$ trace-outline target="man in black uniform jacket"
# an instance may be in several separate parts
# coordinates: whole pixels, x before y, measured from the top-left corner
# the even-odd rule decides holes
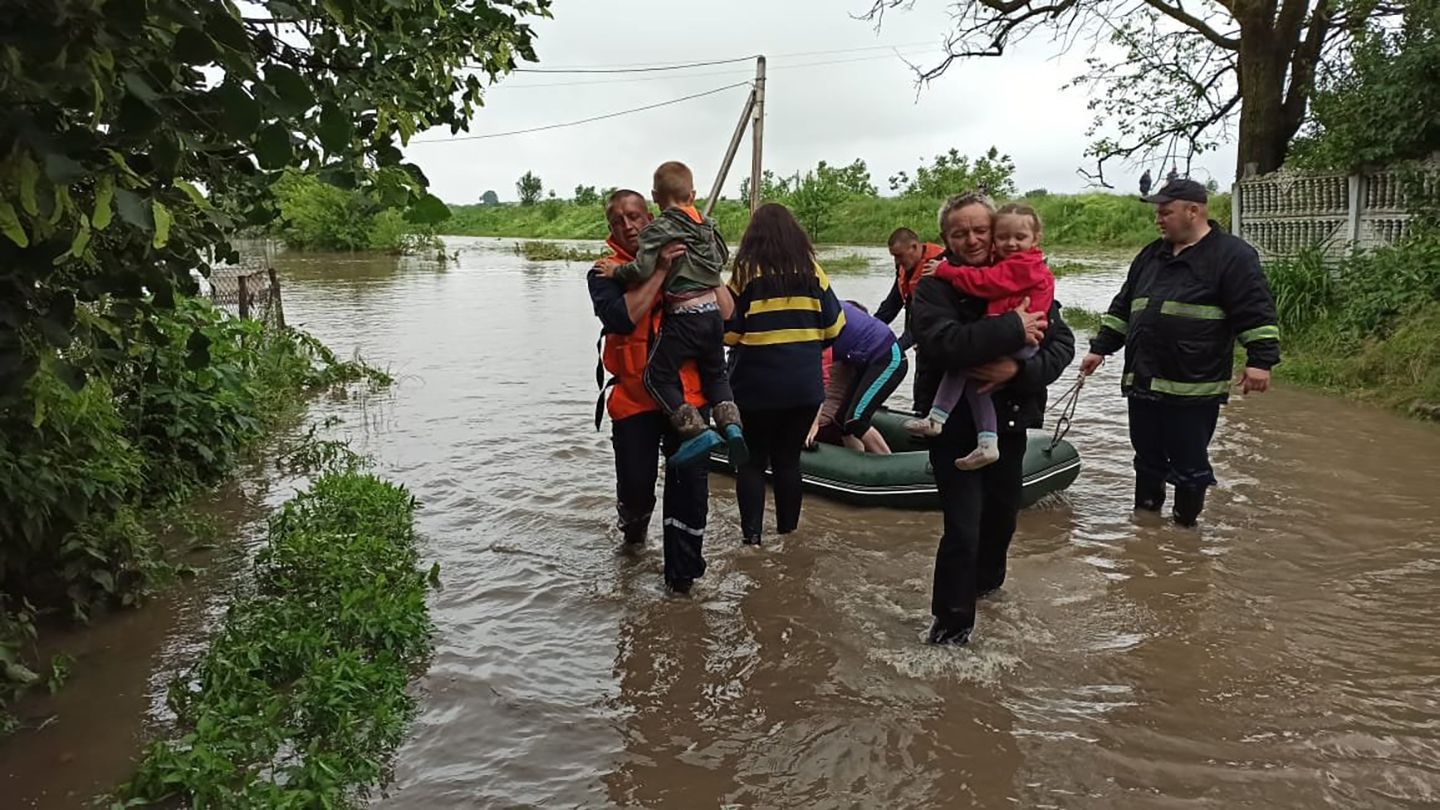
[[[1236,340],[1246,347],[1247,360],[1238,384],[1244,394],[1268,390],[1271,368],[1281,360],[1275,306],[1254,248],[1209,219],[1206,188],[1193,180],[1172,180],[1145,201],[1157,204],[1157,223],[1163,236],[1140,251],[1082,362],[1082,374],[1091,374],[1107,356],[1125,347],[1122,389],[1128,398],[1130,435],[1135,454],[1135,509],[1159,511],[1165,502],[1167,482],[1175,486],[1174,521],[1183,526],[1195,526],[1204,505],[1206,490],[1217,483],[1207,454],[1221,404],[1228,399]]]

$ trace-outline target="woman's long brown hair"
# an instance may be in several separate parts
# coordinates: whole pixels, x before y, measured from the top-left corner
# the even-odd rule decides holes
[[[759,207],[754,213],[737,249],[732,280],[735,288],[742,291],[753,282],[764,281],[767,295],[793,292],[802,293],[809,290],[816,275],[814,250],[808,235],[785,206],[773,202]]]

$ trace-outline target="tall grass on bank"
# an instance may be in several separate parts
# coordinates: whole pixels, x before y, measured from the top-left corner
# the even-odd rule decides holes
[[[271,520],[268,543],[255,560],[253,587],[230,607],[217,634],[195,667],[171,686],[168,701],[177,718],[173,735],[148,747],[132,780],[118,791],[123,803],[180,802],[197,807],[346,807],[360,805],[367,789],[382,782],[415,705],[407,682],[429,656],[432,628],[425,599],[429,585],[438,583],[438,569],[421,570],[413,530],[414,500],[406,489],[354,469],[329,471]]]
[[[1153,207],[1134,197],[1113,194],[1091,193],[1075,195],[1043,195],[1026,201],[1035,206],[1045,224],[1046,246],[1081,246],[1127,248],[1143,246],[1156,238]],[[531,206],[451,206],[452,216],[438,227],[448,235],[517,237],[535,239],[603,239],[607,232],[602,206],[549,201]],[[822,244],[884,245],[895,228],[909,227],[930,241],[938,238],[937,214],[942,200],[912,197],[873,197],[854,196],[837,203],[826,227],[811,238]],[[721,199],[712,215],[727,241],[735,246],[748,223],[748,210],[742,202]],[[1211,206],[1211,215],[1228,227],[1229,195],[1214,195]]]
[[[83,622],[97,608],[134,605],[171,572],[152,530],[158,516],[200,488],[218,482],[236,466],[244,452],[315,390],[363,378],[384,385],[389,377],[358,363],[341,361],[310,336],[295,329],[263,329],[258,322],[229,318],[203,299],[180,299],[173,310],[159,312],[147,325],[149,346],[107,375],[76,381],[61,376],[61,352],[49,351],[19,399],[0,406],[0,731],[11,725],[6,706],[24,689],[37,683],[47,667],[36,659],[37,619],[43,615]]]
[[[1275,373],[1282,379],[1403,409],[1422,416],[1440,419],[1440,234],[1425,230],[1395,245],[1349,257],[1336,264],[1327,264],[1319,251],[1307,251],[1291,259],[1270,262],[1265,269],[1276,303],[1282,334],[1283,361]]]

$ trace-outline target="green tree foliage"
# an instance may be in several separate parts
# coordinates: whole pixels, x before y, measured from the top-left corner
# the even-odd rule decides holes
[[[516,183],[517,195],[521,206],[532,206],[540,200],[543,192],[543,184],[540,178],[532,171],[527,171]]]
[[[0,21],[0,269],[0,395],[15,396],[41,363],[45,348],[87,347],[60,355],[64,380],[83,381],[83,375],[123,361],[153,310],[173,307],[177,292],[193,292],[192,269],[208,274],[211,261],[236,258],[229,236],[239,227],[267,225],[276,214],[272,186],[285,167],[302,166],[337,186],[372,189],[416,222],[436,222],[446,212],[417,166],[404,163],[399,147],[426,126],[462,130],[481,100],[482,78],[511,70],[517,58],[534,58],[526,16],[548,13],[548,0],[258,0],[241,9],[227,0],[33,0],[2,5]],[[386,186],[376,183],[380,169],[394,169]]]
[[[845,189],[841,186],[835,173],[825,171],[827,165],[822,161],[817,169],[805,173],[796,184],[785,202],[813,240],[820,240],[821,234],[831,223],[834,210],[848,195]]]
[[[322,182],[312,175],[290,172],[277,182],[275,190],[280,216],[272,228],[289,247],[298,249],[344,251],[368,250],[403,255],[438,249],[441,245],[435,235],[435,225],[410,222],[399,209],[385,207],[373,193],[355,189],[342,189]]]
[[[973,161],[953,148],[946,153],[936,156],[930,165],[917,168],[914,177],[903,171],[889,179],[890,189],[903,195],[942,199],[950,195],[971,190],[982,190],[995,197],[1008,197],[1016,194],[1014,180],[1015,166],[1009,155],[1002,154],[993,145],[984,155]]]
[[[871,181],[871,176],[867,165],[863,159],[857,158],[848,165],[841,167],[830,167],[822,160],[817,167],[816,174],[825,177],[841,189],[848,195],[868,197],[878,196],[878,191]]]
[[[601,200],[600,195],[595,186],[576,185],[573,201],[578,205],[585,206],[591,206],[598,205]]]
[[[773,170],[766,169],[762,171],[761,179],[760,194],[762,201],[781,202],[788,198],[792,190],[793,184],[798,181],[798,176],[792,177],[777,177]],[[750,195],[750,187],[751,177],[743,178],[740,187],[740,199],[748,202]]]
[[[499,205],[500,201],[497,193],[493,190],[487,190],[481,197],[481,205]]]
[[[1312,122],[1306,134],[1294,143],[1294,164],[1310,168],[1352,170],[1367,165],[1382,166],[1401,161],[1423,158],[1440,149],[1440,0],[1413,0],[1405,5],[1400,26],[1372,25],[1353,45],[1349,62],[1323,75],[1312,105]]]

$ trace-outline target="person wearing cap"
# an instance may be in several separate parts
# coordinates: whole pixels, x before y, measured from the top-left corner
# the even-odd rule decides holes
[[[1220,409],[1230,390],[1235,340],[1245,347],[1248,359],[1237,383],[1243,394],[1268,390],[1271,368],[1281,361],[1275,306],[1254,248],[1208,218],[1207,191],[1198,181],[1174,179],[1144,200],[1157,206],[1156,221],[1162,237],[1141,250],[1129,268],[1127,278],[1111,304],[1080,368],[1083,375],[1093,374],[1107,356],[1125,348],[1121,387],[1128,399],[1130,436],[1135,453],[1135,509],[1158,512],[1165,502],[1167,482],[1175,487],[1173,519],[1182,526],[1194,526],[1203,508],[1207,488],[1217,483],[1207,454]]]

